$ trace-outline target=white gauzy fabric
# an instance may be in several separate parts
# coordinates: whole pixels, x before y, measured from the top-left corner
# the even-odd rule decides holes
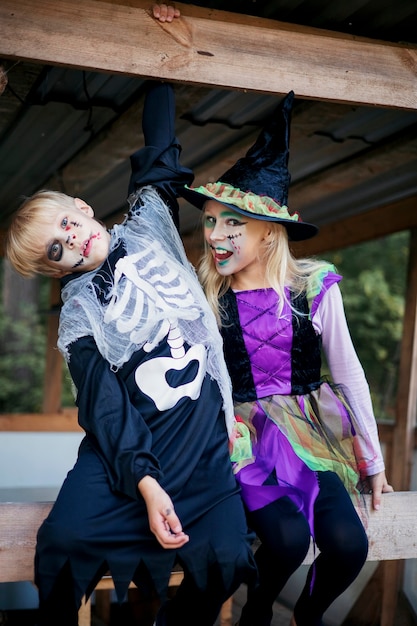
[[[108,276],[110,290],[105,294],[97,294],[97,285],[93,285],[92,280],[97,271],[79,274],[77,278],[69,281],[62,291],[63,306],[60,318],[58,348],[69,361],[71,344],[83,336],[93,336],[99,351],[115,371],[128,361],[133,353],[140,348],[151,350],[163,337],[167,336],[169,327],[179,329],[182,339],[190,346],[201,344],[207,348],[207,372],[218,382],[222,395],[227,427],[230,435],[234,424],[234,415],[230,381],[223,355],[222,341],[215,318],[208,304],[193,267],[187,259],[180,237],[166,205],[154,188],[147,186],[129,198],[130,210],[124,222],[114,226],[111,232],[110,253],[122,240],[128,253],[117,261],[113,275]]]

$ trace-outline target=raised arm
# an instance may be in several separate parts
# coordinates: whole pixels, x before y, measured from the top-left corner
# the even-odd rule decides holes
[[[360,429],[355,440],[355,450],[362,478],[366,479],[372,491],[373,507],[377,509],[380,505],[381,493],[393,491],[385,476],[384,462],[378,435],[377,425],[373,410],[371,396],[365,374],[354,347],[347,325],[341,293],[337,285],[333,285],[325,295],[323,299],[323,305],[319,309],[318,314],[322,328],[323,347],[333,379],[336,383],[342,384],[347,397],[354,411]]]
[[[178,228],[179,223],[178,216],[179,209],[177,201],[178,193],[178,188],[191,183],[193,179],[193,174],[191,170],[180,165],[181,148],[175,135],[175,95],[172,86],[167,83],[150,82],[146,85],[147,90],[145,99],[142,124],[145,143],[145,147],[139,150],[131,156],[131,163],[132,173],[129,186],[129,194],[146,185],[151,185],[157,188],[171,210],[172,216]]]

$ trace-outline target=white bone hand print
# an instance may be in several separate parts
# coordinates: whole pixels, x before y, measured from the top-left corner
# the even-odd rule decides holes
[[[158,410],[163,411],[174,407],[180,399],[186,396],[194,400],[199,397],[202,383],[206,372],[206,352],[204,346],[200,344],[194,345],[185,353],[183,338],[176,323],[170,323],[167,341],[171,351],[171,357],[157,357],[141,364],[135,372],[135,380],[139,389],[153,400]],[[182,371],[189,368],[191,372],[195,369],[194,365],[190,369],[190,364],[195,362],[197,370],[192,380],[178,386],[172,387],[167,380],[167,374],[171,371]]]

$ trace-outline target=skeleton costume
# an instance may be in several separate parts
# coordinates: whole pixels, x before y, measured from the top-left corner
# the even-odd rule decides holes
[[[65,356],[76,390],[80,424],[86,432],[75,467],[69,472],[52,511],[39,531],[36,558],[36,580],[40,593],[40,626],[75,625],[82,595],[91,593],[103,573],[110,569],[119,601],[123,600],[132,579],[145,594],[155,590],[164,601],[171,569],[180,562],[186,575],[174,599],[164,604],[157,618],[157,625],[194,624],[198,610],[199,624],[213,625],[221,605],[244,580],[250,580],[255,572],[242,503],[229,460],[228,436],[234,421],[230,388],[219,331],[193,270],[187,260],[175,224],[178,212],[176,188],[193,178],[190,172],[178,164],[180,149],[173,133],[174,109],[173,91],[169,85],[152,85],[145,102],[143,123],[146,146],[131,157],[130,210],[123,224],[112,228],[109,256],[96,271],[64,277],[58,347]],[[136,485],[146,475],[154,477],[169,494],[189,542],[179,549],[163,549],[150,531],[145,503]]]

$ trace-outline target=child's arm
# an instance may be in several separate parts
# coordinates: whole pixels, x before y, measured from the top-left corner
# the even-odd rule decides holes
[[[351,338],[346,320],[341,292],[337,285],[333,285],[325,295],[319,309],[319,314],[321,319],[323,347],[329,366],[333,380],[342,386],[349,402],[354,411],[360,430],[354,440],[355,452],[360,468],[362,478],[366,478],[372,490],[372,502],[375,509],[379,508],[382,493],[393,491],[392,487],[388,482],[385,475],[384,462],[379,440],[376,420],[375,420],[369,388],[363,369],[358,357]]]
[[[179,160],[181,148],[175,136],[175,96],[171,84],[151,81],[147,85],[147,91],[144,104],[142,126],[145,142],[145,148],[139,150],[131,156],[132,173],[129,185],[129,195],[144,185],[152,185],[158,188],[170,207],[174,221],[179,226],[178,214],[179,208],[176,199],[178,195],[176,188],[192,183],[194,177],[192,171],[180,165]],[[171,5],[155,3],[152,8],[153,17],[161,22],[171,22],[180,17],[180,10]]]
[[[132,405],[128,391],[122,379],[110,369],[108,362],[100,354],[92,336],[84,336],[71,344],[68,366],[77,392],[78,419],[82,428],[91,435],[96,448],[106,468],[112,487],[135,499],[139,496],[137,488],[138,482],[146,475],[152,475],[156,480],[160,480],[162,475],[158,460],[152,453],[152,436],[139,411]],[[132,433],[134,433],[134,446],[133,444]]]
[[[151,451],[152,436],[140,413],[131,403],[129,395],[122,380],[110,369],[108,364],[99,353],[92,337],[83,337],[71,345],[70,352],[69,369],[77,390],[78,419],[81,426],[88,433],[90,441],[99,455],[105,467],[112,489],[122,492],[135,500],[143,496],[147,509],[150,529],[164,548],[178,548],[188,541],[188,536],[184,534],[170,497],[159,484],[161,474],[158,461]]]
[[[145,147],[139,150],[131,156],[131,164],[132,172],[129,187],[129,194],[148,184],[156,187],[169,206],[174,220],[177,226],[179,209],[177,201],[178,193],[178,188],[191,183],[194,177],[192,171],[180,164],[180,158],[181,148],[175,135],[175,95],[172,87],[169,83],[149,82],[143,110],[142,128],[145,140]]]
[[[333,381],[341,386],[354,412],[359,429],[356,445],[362,448],[358,458],[362,476],[377,473],[384,470],[384,462],[378,436],[377,424],[374,415],[369,388],[363,368],[356,353],[347,324],[341,292],[337,285],[332,285],[323,297],[313,321],[317,324],[317,316],[320,320],[322,343]]]

